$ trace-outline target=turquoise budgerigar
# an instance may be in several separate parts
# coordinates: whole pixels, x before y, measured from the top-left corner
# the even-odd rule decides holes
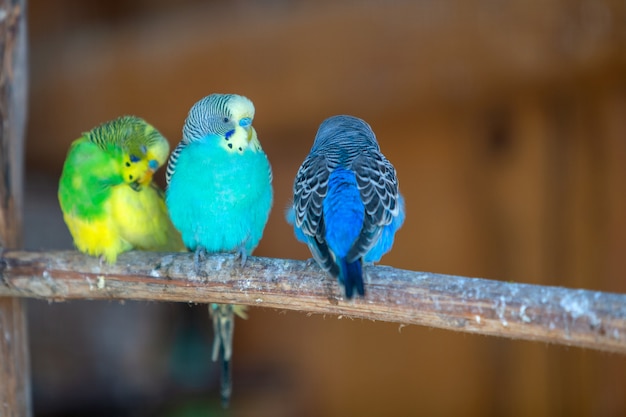
[[[271,209],[273,197],[271,167],[258,139],[252,123],[255,111],[253,104],[247,97],[231,94],[211,94],[193,105],[184,124],[182,140],[171,154],[166,173],[166,202],[172,222],[181,233],[184,244],[190,250],[195,252],[196,268],[206,253],[234,252],[241,257],[242,265],[259,243]],[[217,360],[221,351],[223,364],[221,393],[224,405],[228,404],[231,392],[230,364],[234,323],[234,314],[242,315],[243,308],[225,304],[214,304],[208,307],[213,319],[214,333],[213,361]]]
[[[361,297],[365,295],[363,279],[363,262],[378,262],[392,247],[396,231],[402,226],[405,216],[403,198],[399,192],[395,168],[381,152],[374,133],[366,122],[353,116],[341,115],[328,118],[320,125],[311,150],[298,171],[294,185],[293,206],[287,211],[287,219],[293,226],[297,238],[308,245],[313,257],[322,268],[338,279],[344,287],[346,298],[351,299],[355,290]]]

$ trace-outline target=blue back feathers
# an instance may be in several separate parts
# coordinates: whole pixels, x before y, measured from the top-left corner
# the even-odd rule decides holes
[[[360,234],[364,218],[364,208],[357,185],[355,173],[342,167],[337,167],[329,176],[326,196],[323,201],[323,215],[325,226],[325,239],[332,252],[339,257],[346,257],[352,247],[352,243],[356,241]]]

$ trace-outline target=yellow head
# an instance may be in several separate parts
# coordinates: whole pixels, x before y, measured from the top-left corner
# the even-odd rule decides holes
[[[86,138],[104,150],[111,152],[115,155],[120,155],[120,173],[124,182],[130,185],[133,189],[138,190],[143,186],[149,184],[155,171],[166,162],[169,152],[169,143],[155,128],[140,118],[133,116],[123,116],[103,124],[84,134]]]

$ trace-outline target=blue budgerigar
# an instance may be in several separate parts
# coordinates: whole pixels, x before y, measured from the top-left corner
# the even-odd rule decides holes
[[[376,262],[391,249],[396,231],[401,227],[404,221],[404,201],[399,191],[395,168],[381,152],[374,133],[366,122],[353,116],[340,115],[328,118],[319,127],[312,149],[298,171],[294,185],[293,206],[287,211],[287,220],[293,224],[296,236],[301,241],[307,244],[314,258],[321,267],[339,280],[344,287],[346,298],[351,299],[355,290],[362,297],[365,293],[363,278],[363,262]]]
[[[212,253],[235,252],[241,257],[242,265],[259,243],[270,213],[273,196],[271,167],[258,139],[252,123],[255,112],[253,104],[247,97],[231,94],[212,94],[195,103],[190,110],[183,129],[183,138],[170,157],[166,173],[167,187],[166,202],[172,222],[181,233],[184,244],[190,250],[195,252],[196,268],[204,255]],[[230,366],[234,320],[234,314],[241,312],[242,307],[216,304],[209,307],[213,319],[214,331],[213,361],[222,353],[222,401],[227,404],[231,394]]]

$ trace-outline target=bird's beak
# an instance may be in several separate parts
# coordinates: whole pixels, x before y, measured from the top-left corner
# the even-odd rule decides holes
[[[137,181],[142,185],[148,185],[152,181],[153,175],[155,171],[151,168],[149,169],[148,169],[140,180]]]
[[[158,161],[154,159],[152,159],[148,161],[148,168],[145,173],[143,177],[139,180],[140,185],[145,185],[149,184],[152,180],[154,174],[159,167]]]
[[[247,134],[247,141],[250,142],[252,138],[252,119],[249,117],[245,117],[241,119],[240,119],[239,123],[240,127],[244,128],[246,130]]]

